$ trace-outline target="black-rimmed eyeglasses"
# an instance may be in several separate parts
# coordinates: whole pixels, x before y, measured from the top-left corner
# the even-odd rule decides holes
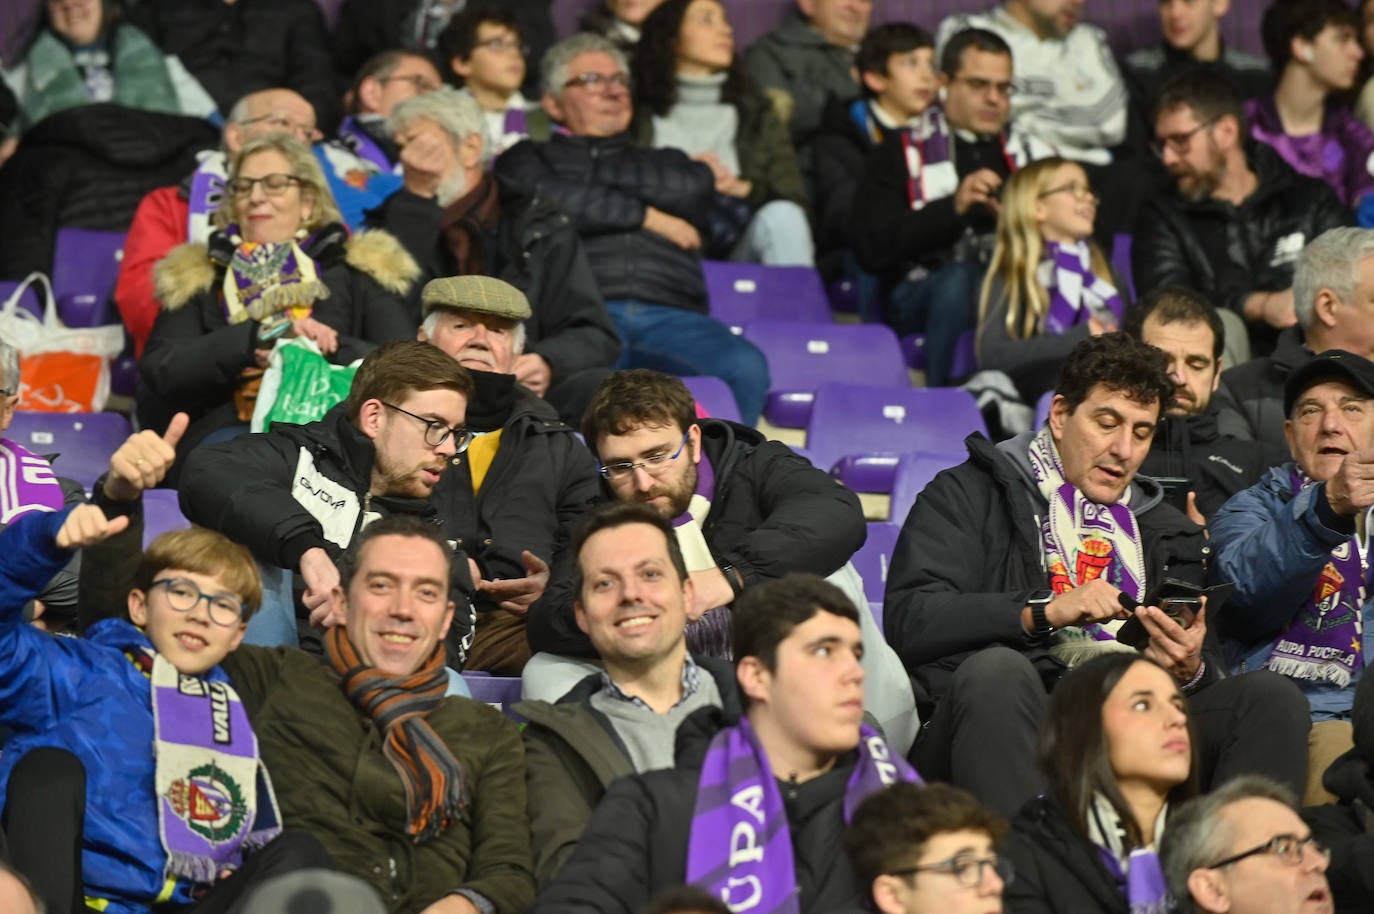
[[[169,578],[154,581],[149,590],[163,589],[168,603],[173,610],[183,613],[190,612],[202,600],[206,601],[210,620],[217,625],[224,627],[231,627],[241,622],[244,609],[242,601],[235,595],[227,593],[207,594],[201,591],[194,582],[183,578]]]
[[[564,88],[580,87],[593,94],[609,94],[613,89],[627,90],[629,86],[629,78],[624,72],[618,72],[611,74],[605,74],[597,72],[584,72],[567,80],[564,84]]]
[[[690,434],[690,428],[682,438],[677,449],[672,454],[664,453],[648,456],[636,461],[619,462],[600,466],[599,471],[602,476],[609,481],[615,482],[630,478],[636,469],[642,469],[651,476],[657,477],[666,471],[670,465],[670,461],[676,460],[684,449]]]
[[[225,186],[235,197],[246,197],[251,195],[254,185],[261,184],[265,194],[272,197],[284,195],[291,186],[301,185],[302,181],[293,175],[281,173],[275,173],[257,178],[236,177],[225,181]]]
[[[455,455],[465,453],[473,437],[473,433],[467,429],[451,427],[436,419],[429,419],[389,403],[382,402],[383,406],[417,420],[425,426],[424,439],[428,446],[436,448],[442,445],[452,437],[454,441]]]
[[[1199,132],[1211,126],[1216,122],[1215,118],[1203,122],[1190,130],[1175,134],[1160,137],[1150,143],[1150,147],[1155,156],[1162,159],[1166,150],[1171,150],[1178,156],[1186,155],[1190,148],[1193,137]]]
[[[1311,834],[1304,839],[1292,834],[1280,834],[1257,846],[1224,859],[1203,868],[1216,869],[1231,865],[1250,857],[1265,854],[1272,854],[1285,864],[1291,866],[1297,866],[1302,862],[1305,850],[1309,848],[1318,855],[1326,858],[1330,858],[1330,850]]]
[[[953,876],[958,885],[970,888],[982,885],[989,869],[996,873],[1006,886],[1013,881],[1014,873],[1011,861],[996,855],[985,857],[979,857],[968,854],[962,854],[947,860],[888,871],[887,875],[900,876],[912,875],[922,872],[942,872]]]

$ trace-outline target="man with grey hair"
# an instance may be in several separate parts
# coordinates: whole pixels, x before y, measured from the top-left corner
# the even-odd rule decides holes
[[[513,378],[525,343],[524,323],[532,317],[527,297],[508,282],[485,276],[459,276],[431,280],[420,295],[425,317],[418,336],[453,357],[471,373],[475,388],[467,413],[468,430],[476,434],[463,460],[455,462],[438,484],[432,497],[447,534],[456,537],[470,557],[476,592],[476,635],[468,657],[468,668],[503,675],[519,675],[529,655],[524,623],[531,606],[543,596],[552,563],[561,558],[571,538],[571,527],[598,495],[597,466],[589,451],[550,406]]]
[[[421,266],[423,280],[456,275],[497,276],[522,290],[533,306],[527,322],[529,348],[517,355],[513,371],[520,384],[547,400],[564,417],[575,423],[597,386],[609,374],[621,347],[577,233],[558,208],[520,183],[496,178],[482,168],[482,114],[476,102],[466,93],[446,88],[399,102],[387,123],[399,147],[404,186],[368,215],[368,225],[383,228],[395,235]],[[420,317],[419,293],[413,291],[411,305],[417,323]]]
[[[393,49],[377,53],[365,63],[354,79],[350,100],[350,111],[340,124],[338,135],[343,144],[379,172],[400,172],[398,152],[388,126],[388,119],[398,104],[403,100],[439,89],[444,83],[434,63],[424,55],[401,49]]]
[[[1161,865],[1178,914],[1331,914],[1335,907],[1326,874],[1330,854],[1315,838],[1296,810],[1295,798],[1287,788],[1266,778],[1251,775],[1239,777],[1204,796],[1188,801],[1171,814],[1160,847]]]
[[[1290,372],[1317,353],[1336,348],[1374,360],[1374,231],[1353,227],[1330,228],[1306,245],[1297,259],[1292,286],[1298,325],[1280,332],[1272,354],[1225,370],[1216,397],[1219,427],[1222,434],[1286,446],[1282,402],[1284,383]]]
[[[701,232],[708,223],[716,183],[710,168],[676,149],[635,147],[629,132],[632,110],[625,57],[607,38],[581,33],[555,45],[545,56],[542,70],[545,80],[544,111],[567,129],[544,142],[526,140],[502,154],[496,164],[497,175],[531,187],[560,206],[582,238],[593,273],[624,347],[617,368],[650,368],[680,375],[712,375],[730,385],[745,425],[756,423],[768,388],[768,366],[760,350],[708,314],[706,286],[700,261]]]

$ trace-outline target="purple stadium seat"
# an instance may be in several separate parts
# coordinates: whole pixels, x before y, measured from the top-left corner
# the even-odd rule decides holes
[[[844,277],[828,283],[827,294],[832,310],[847,313],[859,313],[860,297],[859,283],[854,278]]]
[[[769,365],[771,384],[764,412],[769,422],[780,427],[805,428],[815,390],[826,381],[847,381],[860,380],[869,385],[910,389],[910,382],[897,338],[889,327],[879,324],[811,324],[786,321],[756,320],[746,325],[744,335],[764,352]],[[808,441],[808,448],[815,450],[814,444]]]
[[[966,454],[962,439],[974,431],[986,433],[985,423],[972,395],[957,388],[890,388],[828,382],[817,388],[808,423],[807,445],[817,465],[824,467],[853,490],[867,492],[891,492],[900,456],[913,450],[950,456],[955,464]]]
[[[962,333],[956,342],[950,368],[950,377],[953,382],[961,381],[978,370],[976,350],[976,331],[970,330]]]
[[[1120,291],[1129,293],[1129,300],[1135,300],[1132,265],[1132,244],[1133,236],[1129,233],[1117,233],[1113,239],[1113,246],[1110,259],[1112,268],[1117,272],[1126,285],[1126,289]]]
[[[474,700],[486,703],[498,709],[509,718],[518,722],[523,719],[509,709],[521,699],[521,679],[517,677],[499,677],[480,672],[463,672],[462,676],[471,693]]]
[[[815,269],[799,266],[784,267],[716,261],[702,261],[708,291],[710,315],[737,330],[755,319],[769,319],[824,323],[832,322],[829,302],[823,282]]]
[[[739,422],[741,417],[733,393],[725,382],[718,378],[709,376],[696,376],[681,378],[697,402],[710,417]]]
[[[1043,394],[1037,402],[1035,411],[1034,428],[1038,430],[1043,427],[1048,418],[1055,391],[1051,390]]]
[[[144,492],[143,497],[144,522],[143,545],[145,550],[154,538],[169,531],[189,528],[191,525],[180,509],[177,492],[169,489],[152,489]]]
[[[59,455],[53,464],[57,475],[75,479],[89,490],[97,478],[107,470],[110,457],[132,432],[129,422],[124,416],[111,412],[71,414],[15,411],[13,422],[4,435],[38,455]]]
[[[923,371],[925,367],[925,352],[926,338],[924,334],[909,334],[901,338],[900,343],[904,358],[909,368],[919,371]]]
[[[947,453],[912,452],[904,455],[898,461],[890,499],[889,522],[900,525],[904,522],[918,495],[939,472],[963,462],[963,457]]]
[[[124,233],[60,227],[57,234],[52,275],[54,294],[58,302],[60,316],[69,327],[91,327],[120,322],[110,307],[112,293],[118,276],[125,238]]]
[[[18,306],[27,310],[41,319],[43,315],[43,303],[34,287],[27,287],[18,302]],[[13,281],[2,281],[0,285],[0,306],[8,301],[20,284]]]
[[[853,556],[851,561],[863,580],[865,595],[870,602],[883,600],[890,559],[901,529],[899,524],[880,522],[870,522],[867,526],[867,537],[865,543]]]

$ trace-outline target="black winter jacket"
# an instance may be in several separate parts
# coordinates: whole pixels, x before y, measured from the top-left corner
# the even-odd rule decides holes
[[[919,706],[929,706],[942,698],[954,669],[971,653],[998,644],[1022,651],[1047,681],[1055,680],[1064,668],[1043,643],[1026,637],[1020,616],[1032,591],[1047,588],[1040,523],[1048,508],[1031,480],[1027,455],[1029,433],[995,446],[977,433],[966,439],[970,459],[937,475],[919,496],[904,524],[892,555],[884,603],[884,634],[913,676]],[[1136,475],[1131,502],[1144,547],[1147,583],[1152,584],[1168,576],[1204,585],[1203,559],[1207,552],[1203,530],[1163,501],[1160,486],[1148,477]],[[1219,650],[1211,651],[1202,685],[1220,676],[1222,667]],[[1208,630],[1209,644],[1215,645],[1215,634]]]
[[[1331,860],[1327,873],[1337,914],[1365,914],[1374,908],[1374,773],[1357,748],[1351,750],[1332,763],[1323,777],[1323,786],[1337,796],[1338,803],[1304,808],[1302,815],[1316,837],[1332,850]]]
[[[443,528],[446,538],[453,539],[432,499],[370,495],[369,491],[375,454],[375,444],[348,421],[342,403],[318,422],[301,425],[278,423],[267,433],[246,435],[227,442],[195,448],[185,459],[186,468],[179,494],[181,509],[191,522],[212,529],[249,548],[257,559],[267,565],[298,571],[301,556],[310,548],[323,548],[335,562],[371,513],[413,514]],[[472,602],[473,587],[462,545],[458,546],[451,568],[451,597],[458,607],[449,634],[450,644],[461,644],[473,625]],[[462,658],[450,653],[450,661],[460,667]]]
[[[870,135],[850,114],[856,102],[831,96],[826,103],[821,119],[821,124],[811,144],[813,176],[813,206],[817,255],[820,257],[853,247],[850,235],[850,217],[867,158],[889,132],[873,118],[868,119],[877,136]]]
[[[523,141],[501,155],[495,164],[498,175],[529,187],[561,208],[579,233],[604,301],[628,299],[707,313],[707,295],[698,252],[682,249],[666,238],[642,228],[646,210],[650,206],[687,221],[704,232],[714,186],[713,174],[705,164],[693,162],[681,151],[673,149],[647,149],[635,147],[628,132],[607,138],[556,135],[547,142]]]
[[[1041,796],[1030,800],[1016,816],[1005,844],[1004,853],[1012,861],[1015,877],[1003,893],[1007,914],[1127,914],[1129,909],[1124,890],[1103,864],[1096,848],[1074,829],[1065,810],[1049,797]]]
[[[1287,443],[1284,433],[1283,391],[1288,374],[1315,354],[1305,345],[1301,328],[1291,327],[1280,332],[1273,352],[1225,370],[1219,387],[1214,397],[1218,413],[1218,425],[1221,433],[1245,440],[1260,441],[1287,450]]]
[[[1242,314],[1245,297],[1256,291],[1280,292],[1291,287],[1295,261],[1303,246],[1330,228],[1351,224],[1350,214],[1323,181],[1298,174],[1266,144],[1250,142],[1246,145],[1247,160],[1258,179],[1257,189],[1238,207],[1213,198],[1190,204],[1173,192],[1145,201],[1136,223],[1132,252],[1133,280],[1141,296],[1165,285],[1181,285],[1202,293],[1219,307],[1226,307]],[[1251,336],[1272,341],[1274,332],[1251,325]]]
[[[1205,518],[1211,518],[1227,499],[1259,481],[1265,470],[1289,460],[1288,450],[1265,442],[1249,442],[1223,435],[1218,430],[1217,408],[1215,402],[1204,414],[1187,417],[1164,417],[1158,426],[1149,452],[1139,471],[1151,477],[1186,477],[1196,493],[1196,505]]]
[[[603,301],[580,239],[568,219],[549,199],[504,180],[499,183],[501,217],[495,231],[488,232],[476,225],[466,226],[484,247],[487,271],[521,289],[530,301],[532,316],[525,323],[527,339],[525,351],[541,355],[549,364],[554,381],[587,368],[613,367],[622,347]],[[381,228],[396,236],[421,266],[421,275],[412,288],[408,303],[415,325],[421,321],[420,292],[430,279],[455,275],[458,267],[440,228],[445,212],[433,199],[420,197],[402,188],[367,215],[366,225]]]
[[[676,768],[621,778],[612,785],[596,809],[572,857],[528,914],[638,914],[660,890],[684,883],[689,836],[701,767],[711,739],[721,728],[737,722],[714,708],[705,708],[688,717],[678,729]],[[801,785],[779,782],[791,833],[800,914],[856,914],[863,910],[861,889],[839,845],[845,827],[843,809],[846,787],[857,758],[856,751],[843,756],[831,771]]]
[[[863,544],[867,529],[857,496],[781,443],[769,441],[756,430],[724,420],[701,419],[702,447],[715,472],[715,490],[711,510],[701,531],[717,563],[733,565],[746,586],[797,571],[826,576],[840,569]],[[577,627],[572,611],[571,564],[555,569],[546,597],[532,607],[527,621],[531,650],[595,658],[596,654],[585,634]],[[615,497],[605,489],[603,497]]]

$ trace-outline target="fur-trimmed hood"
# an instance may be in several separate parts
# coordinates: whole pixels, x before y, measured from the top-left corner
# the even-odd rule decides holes
[[[404,298],[420,274],[420,267],[395,236],[383,230],[366,230],[353,235],[343,243],[343,261],[349,266],[370,276],[388,292]],[[224,270],[215,259],[209,246],[199,243],[184,243],[175,247],[153,267],[154,288],[157,299],[165,310],[176,310],[215,285]],[[335,261],[330,256],[330,245],[323,250],[306,251],[316,258],[322,275]]]

